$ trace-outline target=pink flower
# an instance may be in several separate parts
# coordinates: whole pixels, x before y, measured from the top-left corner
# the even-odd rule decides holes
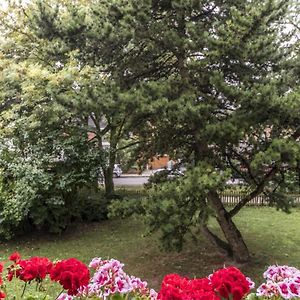
[[[139,278],[132,276],[130,278],[132,288],[139,291],[143,294],[147,292],[148,292],[147,286],[147,282],[143,281]]]
[[[61,293],[57,299],[58,300],[73,300],[74,299],[73,296],[69,295],[65,293],[62,293],[62,295]]]
[[[295,275],[300,274],[300,272],[298,269],[284,265],[285,266],[281,266],[271,265],[273,266],[269,266],[267,270],[263,273],[264,278],[277,282],[282,281],[285,279],[294,277]]]
[[[267,297],[278,296],[279,294],[279,290],[278,292],[277,285],[272,281],[268,280],[267,282],[262,284],[258,287],[256,295],[258,296]]]
[[[246,279],[249,285],[249,288],[252,289],[255,287],[255,283],[248,277],[246,277]]]
[[[289,290],[289,286],[287,282],[279,282],[278,285],[278,290],[280,294],[284,299],[288,299],[292,298],[292,296]]]
[[[126,274],[123,269],[124,264],[120,263],[119,261],[114,259],[108,260],[103,260],[100,258],[95,258],[90,262],[89,266],[95,270],[95,272],[90,282],[86,288],[80,288],[78,296],[87,297],[91,297],[95,296],[100,298],[105,299],[115,294],[127,294],[131,293],[141,295],[149,296],[150,292],[147,287],[147,283],[138,278],[131,276],[131,277]],[[154,292],[152,292],[153,298],[150,300],[154,300]]]
[[[158,296],[158,294],[154,289],[150,289],[150,294],[149,292],[150,298],[152,300],[156,300]]]
[[[289,283],[289,290],[292,296],[295,297],[300,297],[300,282],[293,281]]]
[[[93,258],[91,262],[89,263],[89,267],[95,270],[100,267],[102,262],[103,262],[101,258]]]
[[[278,266],[274,265],[269,267],[263,274],[267,281],[260,286],[257,290],[257,296],[261,296],[269,298],[273,297],[277,297],[281,296],[284,299],[290,299],[294,297],[300,297],[300,272],[297,268],[291,267],[285,265],[283,266]]]

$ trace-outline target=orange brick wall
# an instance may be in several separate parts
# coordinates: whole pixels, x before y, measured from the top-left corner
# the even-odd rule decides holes
[[[164,157],[158,157],[160,158],[154,157],[149,163],[149,168],[154,170],[157,169],[163,168],[167,168],[167,165],[169,161],[169,156],[167,155],[162,156]]]

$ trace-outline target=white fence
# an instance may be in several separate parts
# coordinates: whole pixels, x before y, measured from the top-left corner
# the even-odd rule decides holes
[[[227,205],[233,205],[231,206],[238,204],[240,201],[244,196],[242,193],[235,192],[231,193],[225,192],[227,193],[222,194],[222,202]],[[266,196],[262,194],[254,198],[245,205],[250,206],[264,206],[268,205],[269,202],[267,197]],[[291,195],[294,201],[294,204],[298,206],[300,205],[300,195]]]

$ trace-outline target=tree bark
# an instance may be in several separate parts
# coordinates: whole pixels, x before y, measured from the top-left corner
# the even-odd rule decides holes
[[[228,243],[227,243],[218,237],[218,236],[211,232],[207,226],[208,225],[203,224],[201,227],[201,231],[204,236],[216,247],[220,254],[228,257],[232,257],[233,253],[232,254],[232,250]]]
[[[117,138],[116,136],[117,132],[115,127],[111,127],[110,134],[110,145],[108,157],[108,165],[105,169],[104,172],[105,192],[108,197],[109,197],[113,196],[115,192],[113,178],[113,172],[114,166],[116,159]]]
[[[249,261],[250,257],[249,251],[246,245],[240,232],[234,223],[231,217],[223,205],[219,196],[216,192],[209,192],[209,199],[216,214],[217,220],[222,230],[230,248],[231,248],[232,254],[233,259],[237,262],[244,263]]]
[[[104,174],[105,192],[106,195],[108,196],[112,196],[114,194],[114,190],[113,173],[113,166],[109,165],[103,172]]]

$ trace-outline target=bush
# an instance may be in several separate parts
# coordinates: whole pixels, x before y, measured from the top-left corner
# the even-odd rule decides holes
[[[69,223],[76,220],[98,220],[104,218],[107,213],[106,208],[107,202],[102,194],[97,194],[98,167],[101,161],[101,156],[91,149],[84,136],[80,137],[73,136],[59,140],[60,135],[50,150],[43,145],[30,146],[30,156],[24,157],[15,149],[3,149],[0,153],[0,238],[9,239],[15,234],[31,228],[42,229],[55,233],[65,230]],[[84,198],[82,191],[83,187],[85,189]],[[58,156],[63,152],[63,158]],[[86,191],[91,191],[89,195]]]
[[[108,210],[107,208],[111,201],[111,200],[106,197],[104,190],[84,188],[78,192],[78,211],[80,211],[80,219],[85,222],[94,222],[103,220],[107,219]]]

